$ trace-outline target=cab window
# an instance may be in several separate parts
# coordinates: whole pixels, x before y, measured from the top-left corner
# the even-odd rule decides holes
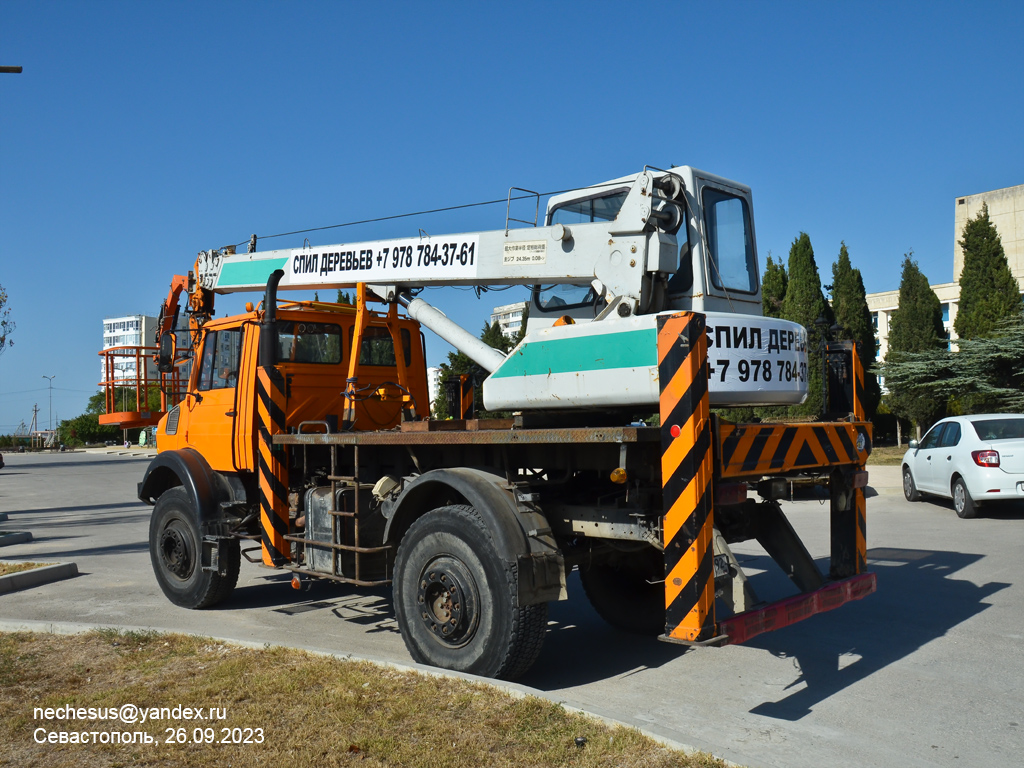
[[[687,223],[689,216],[688,206],[683,209],[686,217],[680,228],[682,234],[677,234],[677,238],[682,240],[679,249],[679,261],[677,270],[668,281],[668,294],[673,295],[691,291],[693,283],[693,253],[689,239],[689,227]]]
[[[559,311],[593,305],[596,299],[596,294],[591,286],[578,286],[564,284],[560,285],[535,286],[533,292],[534,301],[538,308],[545,312]]]
[[[205,338],[200,369],[198,389],[203,391],[236,387],[239,366],[241,343],[241,328],[207,332]]]
[[[287,321],[278,323],[278,341],[277,360],[285,362],[335,365],[342,361],[341,327],[335,324],[308,322],[295,322]]]
[[[386,327],[368,326],[364,329],[362,342],[360,346],[359,365],[397,367],[393,340],[390,332]],[[409,329],[403,328],[400,331],[402,341],[404,362],[407,367],[411,365],[411,335]],[[354,333],[354,327],[349,334],[350,344]]]
[[[717,288],[755,294],[757,288],[756,263],[752,240],[749,209],[743,198],[705,186],[703,193],[704,214],[709,254],[711,282]]]
[[[591,223],[597,221],[611,221],[616,218],[628,194],[628,189],[625,189],[563,204],[552,211],[549,218],[549,225]]]

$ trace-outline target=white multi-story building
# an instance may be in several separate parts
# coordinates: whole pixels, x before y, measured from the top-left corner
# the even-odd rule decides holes
[[[1024,184],[1012,187],[956,198],[954,221],[954,282],[931,285],[942,306],[943,324],[948,342],[955,342],[957,336],[954,327],[960,291],[959,279],[963,268],[963,255],[960,243],[966,223],[978,215],[983,204],[987,204],[990,219],[998,233],[1011,271],[1024,294]],[[898,307],[899,289],[870,294],[866,297],[875,327],[877,341],[876,360],[884,360],[888,347],[887,342],[892,314]]]
[[[515,338],[520,331],[522,324],[524,315],[527,305],[527,301],[521,301],[516,303],[495,307],[490,317],[490,324],[493,325],[496,321],[506,337]]]
[[[103,322],[103,350],[115,347],[130,346],[137,347],[141,346],[154,347],[154,337],[157,325],[157,318],[143,315],[132,315],[105,318]],[[115,356],[113,363],[114,379],[136,379],[139,373],[136,354],[126,354]],[[143,358],[147,360],[147,377],[151,380],[157,380],[159,376],[151,359],[152,352]],[[101,367],[101,380],[105,380],[107,373],[105,361]]]

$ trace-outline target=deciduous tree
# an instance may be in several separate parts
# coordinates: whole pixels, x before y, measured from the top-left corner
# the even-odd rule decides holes
[[[447,393],[447,382],[459,379],[460,375],[467,374],[475,387],[474,398],[474,406],[477,418],[496,417],[503,413],[488,412],[483,408],[482,383],[489,373],[462,352],[456,351],[448,353],[448,363],[442,363],[438,386],[438,392],[433,411],[435,418],[442,419],[449,418],[458,413],[457,404],[449,403]],[[505,354],[512,348],[512,342],[502,332],[499,324],[496,322],[492,324],[485,323],[480,335],[481,340]]]

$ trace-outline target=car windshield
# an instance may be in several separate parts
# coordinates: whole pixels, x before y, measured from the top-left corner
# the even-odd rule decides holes
[[[1024,439],[1024,418],[998,418],[996,419],[975,420],[971,422],[979,438],[984,441],[989,441],[1005,439]]]

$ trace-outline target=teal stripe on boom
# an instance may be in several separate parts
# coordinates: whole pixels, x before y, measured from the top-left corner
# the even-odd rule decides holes
[[[508,358],[490,377],[497,378],[564,373],[582,371],[657,366],[657,332],[654,328],[642,330],[530,342]]]
[[[277,269],[284,269],[289,257],[265,259],[224,264],[217,282],[218,287],[249,285],[265,285],[271,273]]]

